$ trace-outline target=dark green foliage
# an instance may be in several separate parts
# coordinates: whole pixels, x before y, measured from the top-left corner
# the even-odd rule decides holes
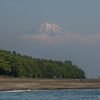
[[[30,56],[18,54],[14,51],[11,53],[12,52],[5,50],[1,50],[0,48],[0,75],[8,75],[16,77],[23,77],[21,76],[28,77],[34,77],[32,78],[36,77],[51,78],[51,76],[56,76],[58,79],[61,75],[64,78],[72,78],[74,76],[75,78],[79,78],[81,75],[83,79],[85,76],[85,75],[84,71],[79,68],[77,67],[79,66],[73,65],[71,61],[67,61],[67,59],[64,63],[61,61],[56,61],[43,59],[39,59],[33,58]]]

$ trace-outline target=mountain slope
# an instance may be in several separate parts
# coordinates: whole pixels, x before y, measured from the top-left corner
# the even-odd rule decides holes
[[[43,24],[38,27],[34,29],[30,32],[27,34],[35,34],[33,35],[45,34],[49,35],[51,37],[55,36],[56,37],[58,35],[64,35],[68,33],[68,32],[64,30],[57,25],[55,24],[54,24],[47,23]]]

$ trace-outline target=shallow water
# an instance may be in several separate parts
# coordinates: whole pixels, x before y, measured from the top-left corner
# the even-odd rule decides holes
[[[76,99],[81,100],[100,100],[100,89],[68,89],[66,90],[24,90],[8,91],[1,91],[0,94],[0,100],[78,100]]]

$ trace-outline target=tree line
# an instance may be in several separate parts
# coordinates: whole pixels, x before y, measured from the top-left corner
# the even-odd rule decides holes
[[[51,76],[56,76],[58,79],[59,77],[66,78],[72,78],[74,76],[75,78],[79,78],[81,76],[83,78],[85,78],[85,74],[83,70],[77,67],[79,66],[75,65],[72,65],[74,64],[70,61],[66,60],[65,62],[52,60],[42,59],[38,58],[34,58],[30,56],[24,55],[22,55],[18,53],[15,52],[17,51],[9,51],[1,49],[0,50],[0,75],[6,75],[16,77],[20,77],[24,76],[25,77],[29,77],[33,78],[36,77],[51,78]]]

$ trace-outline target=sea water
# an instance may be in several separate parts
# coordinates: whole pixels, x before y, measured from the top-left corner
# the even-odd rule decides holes
[[[100,100],[100,89],[69,89],[65,90],[22,90],[6,91],[1,91],[0,94],[0,100]]]

